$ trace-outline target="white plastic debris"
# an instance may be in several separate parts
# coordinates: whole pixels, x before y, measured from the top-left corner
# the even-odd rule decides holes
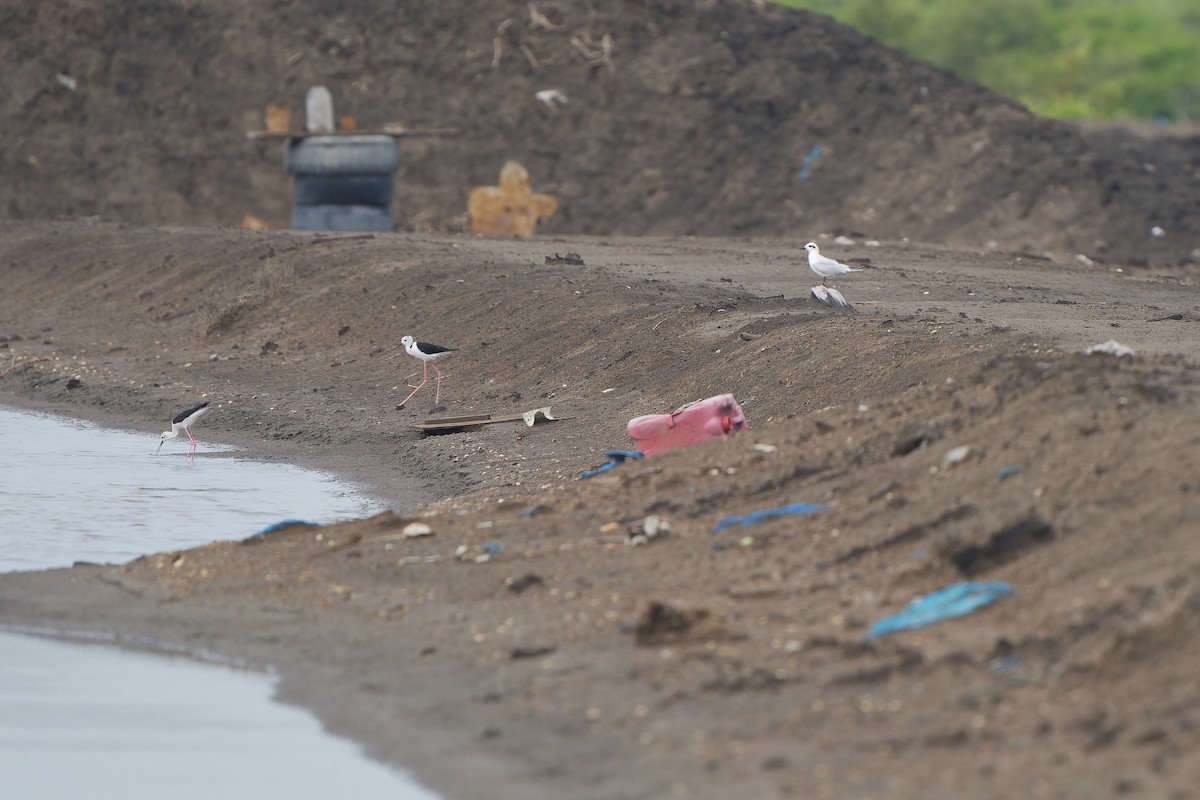
[[[568,100],[567,96],[557,89],[548,89],[535,92],[535,99],[547,107],[552,108],[567,104]]]
[[[1158,226],[1154,226],[1150,229],[1150,233],[1152,237],[1159,238],[1165,236],[1165,230]]]
[[[643,532],[649,538],[653,538],[661,532],[665,532],[670,530],[670,523],[665,517],[661,517],[657,515],[649,515],[643,519]]]
[[[971,447],[968,445],[961,445],[953,448],[947,451],[942,460],[942,469],[945,470],[962,462],[971,454]]]
[[[1083,352],[1087,354],[1101,354],[1110,355],[1118,357],[1127,356],[1132,357],[1136,354],[1133,349],[1120,343],[1111,339],[1100,344],[1093,345]]]
[[[433,555],[415,556],[406,556],[399,560],[400,565],[424,563],[434,563],[442,561],[442,556],[437,554],[431,554]]]
[[[854,245],[856,242],[852,239],[843,235],[838,235],[834,240],[834,244],[845,246]]]
[[[670,531],[672,527],[668,518],[657,515],[649,515],[642,519],[634,521],[627,526],[627,534],[626,544],[630,546],[638,546],[645,545],[651,540]]]
[[[752,447],[753,450],[764,453],[772,453],[777,450],[777,446],[765,443],[755,443]]]
[[[403,528],[401,533],[408,538],[414,538],[432,535],[432,529],[428,524],[421,522],[413,522]]]
[[[77,80],[65,73],[59,73],[54,77],[57,83],[64,88],[72,92],[75,92],[77,88]]]

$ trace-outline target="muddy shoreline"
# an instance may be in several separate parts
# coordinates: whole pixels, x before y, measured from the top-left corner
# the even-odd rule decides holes
[[[291,234],[58,222],[0,222],[2,402],[150,432],[194,396],[212,400],[208,437],[347,478],[388,501],[394,512],[313,532],[286,530],[255,545],[228,542],[116,564],[0,576],[0,623],[217,653],[277,670],[281,699],[313,710],[327,726],[451,798],[576,797],[1009,796],[1013,793],[1094,798],[1132,785],[1160,796],[1186,796],[1200,779],[1191,670],[1200,642],[1193,620],[1200,579],[1189,532],[1198,524],[1195,497],[1200,291],[1192,278],[918,244],[833,245],[822,250],[868,260],[865,273],[837,283],[859,312],[839,315],[807,298],[811,278],[789,240],[571,238],[505,242],[412,234],[340,239]],[[581,483],[576,475],[627,442],[625,420],[723,391],[735,391],[752,425],[741,437],[648,460]],[[966,578],[1010,581],[1017,597],[964,619],[866,644],[866,626],[918,595]],[[397,410],[413,365],[390,357],[404,332],[458,347],[436,412],[429,397]],[[512,413],[547,404],[569,420],[526,428],[517,424],[420,439],[411,424],[428,413]],[[830,510],[729,535],[710,532],[719,518],[800,500],[824,503]],[[959,555],[1030,519],[1051,531],[964,576]],[[650,513],[670,518],[671,533],[643,547],[628,546],[628,527]],[[1137,350],[1133,359],[1080,355],[1081,349],[1113,337]],[[655,631],[646,613],[657,602],[678,610],[686,622]],[[405,541],[401,527],[419,516],[434,535]],[[580,252],[584,267],[547,264],[548,255]],[[969,447],[962,463],[945,461],[957,446]]]

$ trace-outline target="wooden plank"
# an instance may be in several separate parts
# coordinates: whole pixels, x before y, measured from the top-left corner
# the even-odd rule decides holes
[[[435,426],[451,424],[481,424],[489,421],[493,419],[490,415],[470,415],[454,417],[445,417],[427,418],[422,425],[427,426]]]
[[[536,421],[539,413],[548,421],[555,421],[566,418],[549,416],[550,406],[521,413],[496,417],[490,414],[472,415],[453,417],[432,417],[412,426],[423,432],[443,432],[454,430],[479,427],[492,424],[520,421],[525,422],[527,426],[531,426],[530,420]]]
[[[422,423],[417,423],[413,425],[423,436],[435,434],[439,434],[480,428],[490,421],[477,419],[454,422],[434,422],[428,420]]]
[[[489,424],[496,423],[518,421],[524,421],[524,414],[519,413],[517,414],[509,415],[501,417],[495,417],[489,420]]]

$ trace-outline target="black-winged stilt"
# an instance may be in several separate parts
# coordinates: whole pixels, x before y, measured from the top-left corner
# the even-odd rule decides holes
[[[194,453],[197,445],[197,441],[190,431],[190,427],[205,414],[208,412],[209,402],[205,401],[180,413],[172,419],[171,430],[161,433],[159,447],[156,451],[156,455],[160,451],[163,443],[168,440],[173,440],[179,437],[181,432],[185,433],[190,441],[189,454]]]
[[[442,374],[434,362],[438,358],[444,357],[456,349],[424,342],[415,341],[412,336],[407,335],[402,337],[401,344],[409,355],[422,361],[424,368],[424,377],[422,383],[413,389],[412,393],[401,403],[399,407],[404,407],[407,403],[428,381],[428,368],[432,365],[437,376],[436,385],[435,404],[440,401],[440,383],[442,379]]]
[[[862,271],[861,269],[850,267],[821,254],[817,244],[810,242],[804,246],[808,253],[808,259],[810,268],[814,273],[822,278],[822,286],[828,277]]]

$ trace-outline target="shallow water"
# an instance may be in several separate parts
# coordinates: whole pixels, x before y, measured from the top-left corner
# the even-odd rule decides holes
[[[120,800],[206,800],[217,797],[293,800],[339,797],[429,800],[435,797],[398,772],[366,759],[354,744],[325,735],[309,713],[272,702],[273,677],[177,658],[0,632],[0,797],[27,798],[81,797]],[[74,421],[0,408],[0,571],[40,569],[85,561],[121,563],[147,553],[191,547],[219,538],[242,539],[283,518],[328,522],[374,513],[383,507],[332,477],[286,465],[256,463],[202,440],[196,458],[186,457],[187,443],[167,442],[157,457],[158,436],[105,430]]]
[[[189,661],[90,645],[73,644],[11,634],[0,635],[0,796],[26,799],[84,797],[93,800],[203,800],[252,797],[258,800],[354,797],[358,800],[432,800],[435,796],[411,784],[393,770],[365,759],[352,743],[322,734],[318,722],[306,712],[270,701],[274,683],[268,676]]]
[[[0,572],[72,565],[76,560],[121,563],[147,553],[188,548],[220,538],[241,539],[281,519],[296,518],[322,523],[369,515],[383,507],[329,476],[287,465],[257,463],[246,459],[233,450],[206,442],[200,425],[194,433],[201,441],[195,457],[187,457],[188,441],[166,441],[157,456],[158,436],[100,429],[82,422],[0,408]]]

